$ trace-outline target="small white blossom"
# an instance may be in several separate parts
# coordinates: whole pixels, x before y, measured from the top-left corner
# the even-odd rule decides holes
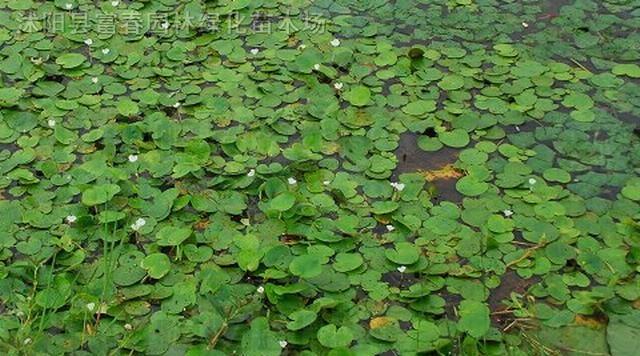
[[[406,268],[406,266],[400,266],[397,268],[398,272],[403,273],[405,272]]]
[[[258,292],[256,293],[263,294],[265,290],[263,286],[259,286],[256,291]]]
[[[395,230],[395,227],[394,226],[389,224],[390,225],[386,225],[386,227],[387,231],[391,232]]]
[[[314,64],[313,69],[315,70],[319,70],[320,68],[320,64]]]
[[[528,28],[529,26],[530,25],[526,22],[522,22],[522,26],[525,28]]]
[[[297,180],[295,178],[291,177],[289,177],[287,181],[288,181],[288,184],[293,185],[297,183]]]
[[[503,212],[503,214],[505,217],[509,217],[513,215],[513,211],[509,209],[505,209]]]
[[[137,231],[141,229],[145,224],[146,226],[146,220],[143,218],[138,218],[131,226],[132,230]]]
[[[167,21],[163,22],[161,25],[161,28],[165,30],[169,28],[170,25],[169,22],[165,22]]]
[[[331,182],[328,180],[324,180],[326,181],[323,181],[324,186],[325,185],[329,185]]]
[[[334,88],[337,90],[341,90],[343,87],[343,83],[339,82],[335,82],[337,83],[334,83]]]
[[[138,159],[138,155],[132,154],[128,156],[128,161],[132,163],[136,162]]]
[[[536,184],[537,180],[534,178],[530,178],[528,181],[529,184],[532,185]]]
[[[32,341],[32,339],[30,338],[26,338],[23,342],[24,345],[27,345],[31,343]]]
[[[515,129],[518,133],[519,132],[521,131],[520,127],[517,125],[516,124]]]
[[[288,344],[288,342],[284,340],[280,340],[282,341],[279,341],[279,344],[281,348],[285,348]]]
[[[298,49],[302,50],[306,48],[306,45],[304,44],[300,44],[298,47]]]
[[[133,328],[133,326],[131,324],[127,323],[124,325],[124,329],[128,331],[132,330]]]
[[[110,53],[110,49],[108,48],[104,48],[101,50],[102,54],[106,55]]]
[[[405,184],[402,183],[392,182],[389,184],[395,189],[398,191],[402,191],[405,187]]]
[[[52,119],[49,119],[47,122],[48,126],[52,128],[55,127],[56,123],[56,121]]]
[[[68,222],[66,223],[74,223],[77,219],[78,218],[74,215],[69,215],[64,219]]]
[[[91,302],[86,304],[86,308],[90,311],[94,311],[94,310],[96,306],[97,305],[93,302]]]
[[[70,10],[73,8],[73,4],[69,3],[66,3],[65,5],[65,9]]]
[[[175,108],[179,108],[181,105],[181,103],[179,102],[177,102],[173,104],[174,109]]]
[[[256,55],[258,54],[260,50],[257,48],[252,48],[250,51],[250,52],[252,55]]]
[[[111,1],[111,5],[114,7],[117,7],[119,5],[120,1],[118,0],[113,0],[115,1]]]
[[[253,169],[251,169],[247,174],[248,177],[251,177],[255,176],[255,170]]]
[[[96,84],[97,82],[98,84],[99,78],[97,77],[92,77],[91,79],[92,83]]]
[[[338,47],[341,43],[339,39],[335,38],[329,43],[334,47]]]
[[[88,38],[84,40],[84,42],[87,46],[91,46],[93,44],[93,40],[90,38]]]

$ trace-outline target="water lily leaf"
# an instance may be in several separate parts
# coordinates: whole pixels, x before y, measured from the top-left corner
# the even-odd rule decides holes
[[[191,229],[185,227],[165,226],[157,232],[156,236],[156,240],[159,246],[178,246],[189,237],[192,233]]]
[[[456,182],[456,190],[462,194],[466,196],[470,196],[471,197],[480,195],[487,191],[489,186],[486,182],[478,181],[476,177],[472,176],[465,176]]]
[[[289,317],[292,320],[287,323],[287,328],[294,331],[302,329],[312,324],[317,318],[317,313],[313,311],[309,310],[299,310],[290,314]]]
[[[18,101],[23,95],[25,93],[24,89],[13,88],[9,87],[10,88],[0,88],[0,106],[4,107],[8,107],[16,105]]]
[[[619,76],[624,75],[628,76],[632,78],[640,78],[640,66],[636,64],[630,63],[626,63],[628,64],[619,64],[615,65],[612,69],[612,73]]]
[[[344,94],[344,98],[350,103],[355,106],[364,106],[368,104],[370,100],[371,96],[371,92],[369,88],[359,85],[361,86],[356,86],[352,88]]]
[[[275,333],[270,330],[268,320],[263,317],[256,317],[251,323],[249,331],[242,336],[241,347],[242,354],[250,355],[271,356],[276,356],[281,354],[281,348]]]
[[[442,89],[446,91],[451,91],[459,89],[463,87],[464,85],[464,79],[462,76],[454,74],[450,74],[443,77],[438,84],[438,86]]]
[[[345,347],[350,345],[354,338],[353,333],[349,327],[343,326],[339,328],[334,324],[328,324],[319,329],[317,333],[317,338],[320,343],[324,346],[330,348],[334,348]]]
[[[152,278],[156,279],[160,279],[168,273],[171,267],[171,263],[168,256],[163,253],[154,253],[149,255],[143,259],[140,266],[147,271],[148,275]]]
[[[56,59],[56,63],[67,69],[74,68],[79,66],[87,59],[84,55],[77,53],[68,53],[60,56]]]
[[[408,104],[402,108],[402,111],[410,115],[419,116],[423,115],[426,113],[432,112],[436,110],[436,102],[432,100],[418,100]]]
[[[296,198],[294,194],[289,192],[285,192],[275,197],[275,198],[270,201],[270,207],[277,211],[286,211],[290,209],[294,206]]]
[[[385,256],[391,261],[397,264],[404,265],[410,265],[418,261],[420,254],[418,248],[414,245],[410,243],[406,242],[398,242],[393,249],[385,249]]]
[[[488,332],[490,327],[489,308],[483,303],[476,301],[468,300],[464,300],[460,303],[459,310],[460,319],[457,325],[458,329],[459,330],[467,333],[475,338],[479,338],[483,336]]]
[[[456,129],[449,131],[441,132],[438,137],[443,144],[447,146],[456,148],[460,148],[464,147],[469,144],[470,138],[468,134],[465,130],[461,129]]]
[[[105,203],[113,198],[116,194],[120,192],[121,188],[117,185],[113,184],[103,184],[99,185],[96,185],[85,190],[82,195],[82,203],[89,206],[93,206]]]
[[[289,265],[289,269],[292,274],[304,278],[312,278],[318,276],[322,273],[322,258],[316,255],[307,254],[307,255],[298,256],[293,259]]]
[[[138,113],[139,112],[139,108],[136,102],[133,101],[129,99],[125,99],[118,102],[117,107],[119,113],[124,116],[132,116]]]
[[[363,259],[361,255],[357,253],[340,253],[335,256],[335,261],[333,267],[336,271],[341,272],[348,272],[356,269],[363,264]]]

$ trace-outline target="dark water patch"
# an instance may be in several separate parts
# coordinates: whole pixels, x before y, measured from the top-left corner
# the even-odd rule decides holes
[[[446,319],[455,320],[458,318],[457,314],[456,309],[460,302],[461,302],[462,298],[459,294],[455,294],[443,289],[436,294],[445,300],[445,316],[448,318]]]
[[[396,169],[391,177],[396,178],[403,173],[412,173],[420,171],[428,171],[438,169],[455,162],[459,153],[459,149],[444,147],[435,152],[428,152],[419,148],[418,143],[419,135],[414,133],[405,133],[400,136],[399,146],[396,150],[396,155],[398,162]]]
[[[505,307],[502,303],[502,301],[509,298],[512,292],[520,294],[525,294],[528,288],[532,285],[540,281],[539,277],[535,276],[529,279],[525,279],[519,276],[515,270],[509,270],[501,276],[501,282],[499,286],[491,290],[488,302],[492,311],[497,311],[501,310]]]
[[[382,276],[382,280],[390,285],[401,289],[405,289],[416,283],[420,282],[421,279],[416,276],[418,275],[411,273],[402,273],[398,271],[394,271],[386,273]]]
[[[456,162],[459,153],[458,149],[444,147],[437,151],[433,152],[428,152],[419,148],[418,143],[419,135],[415,133],[405,133],[400,136],[399,146],[396,150],[396,156],[398,160],[397,166],[392,175],[392,180],[397,180],[400,174],[432,171],[441,169]],[[455,189],[456,179],[437,179],[430,182],[433,197],[435,201],[443,201],[460,202],[463,196]]]
[[[444,201],[455,203],[459,203],[463,200],[463,195],[458,192],[456,188],[457,179],[444,179],[442,180],[437,180],[431,183],[434,188],[434,192],[435,194],[432,200],[437,203],[437,202]]]

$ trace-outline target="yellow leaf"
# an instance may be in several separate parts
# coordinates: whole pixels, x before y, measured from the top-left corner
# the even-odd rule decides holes
[[[457,168],[452,164],[448,164],[438,169],[428,171],[420,170],[418,172],[425,177],[426,180],[430,182],[437,180],[457,179],[463,176],[462,171]]]
[[[383,327],[394,322],[396,320],[390,317],[377,317],[372,319],[371,319],[369,323],[370,329],[375,329]]]

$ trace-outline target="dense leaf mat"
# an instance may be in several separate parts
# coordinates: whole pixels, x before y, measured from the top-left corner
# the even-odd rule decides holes
[[[640,137],[640,0],[576,1],[402,0],[68,1],[7,0],[0,3],[0,347],[3,354],[48,355],[182,354],[193,355],[412,355],[421,353],[471,355],[637,355],[640,347]]]

